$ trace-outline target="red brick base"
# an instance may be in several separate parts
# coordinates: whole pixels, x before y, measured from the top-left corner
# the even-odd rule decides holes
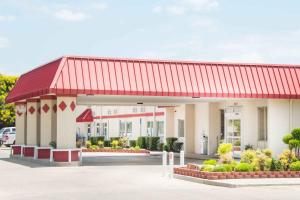
[[[122,153],[151,153],[147,150],[143,149],[139,150],[127,149],[116,149],[106,148],[102,148],[100,149],[84,149],[81,151],[86,152],[107,152]]]

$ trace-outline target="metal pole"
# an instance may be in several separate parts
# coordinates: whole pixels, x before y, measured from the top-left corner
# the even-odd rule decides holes
[[[169,154],[169,178],[173,178],[173,174],[174,162],[174,154],[175,153],[171,152]]]
[[[184,152],[182,149],[180,152],[180,166],[184,166],[184,158],[185,160],[184,156]]]
[[[163,176],[164,178],[167,174],[167,151],[163,151],[162,159],[163,171]]]

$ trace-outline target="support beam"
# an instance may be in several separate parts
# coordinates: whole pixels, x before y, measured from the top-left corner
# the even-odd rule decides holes
[[[41,97],[41,119],[40,117],[41,122],[40,135],[40,145],[43,147],[47,147],[51,141],[55,141],[56,137],[53,136],[56,136],[56,109],[58,109],[53,107],[56,106],[56,97],[54,96],[44,96],[46,97]]]
[[[39,123],[40,113],[39,115],[40,104],[39,99],[30,99],[28,100],[27,101],[27,131],[26,144],[32,146],[39,145]]]
[[[67,97],[63,96],[61,97],[57,97],[57,141],[56,139],[57,144],[57,148],[75,148],[76,146],[76,117],[75,113],[76,105],[76,97]]]
[[[174,107],[166,107],[165,109],[165,113],[164,118],[165,124],[164,128],[165,126],[164,135],[164,140],[169,137],[175,137],[175,130],[174,115],[174,111],[175,113]],[[166,141],[164,141],[165,144]]]
[[[185,122],[184,128],[185,138],[185,152],[188,153],[195,153],[194,145],[195,137],[195,126],[194,128],[195,122],[195,105],[193,104],[186,104],[185,107],[185,118],[184,122]]]
[[[20,103],[16,103],[16,144],[21,145],[27,144],[26,143],[26,130],[27,123],[26,108],[26,102],[18,102]]]

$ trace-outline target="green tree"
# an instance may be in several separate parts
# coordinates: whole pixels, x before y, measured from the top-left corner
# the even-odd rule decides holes
[[[5,99],[8,94],[8,92],[12,89],[16,82],[17,78],[16,76],[9,76],[0,74],[0,126],[9,126],[14,124],[15,122],[15,108],[14,104],[5,104]]]

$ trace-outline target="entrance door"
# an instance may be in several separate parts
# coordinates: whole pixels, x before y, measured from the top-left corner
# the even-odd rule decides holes
[[[226,109],[225,120],[225,141],[228,143],[232,143],[234,147],[240,147],[241,145],[241,121],[240,108],[228,108],[230,109]]]

